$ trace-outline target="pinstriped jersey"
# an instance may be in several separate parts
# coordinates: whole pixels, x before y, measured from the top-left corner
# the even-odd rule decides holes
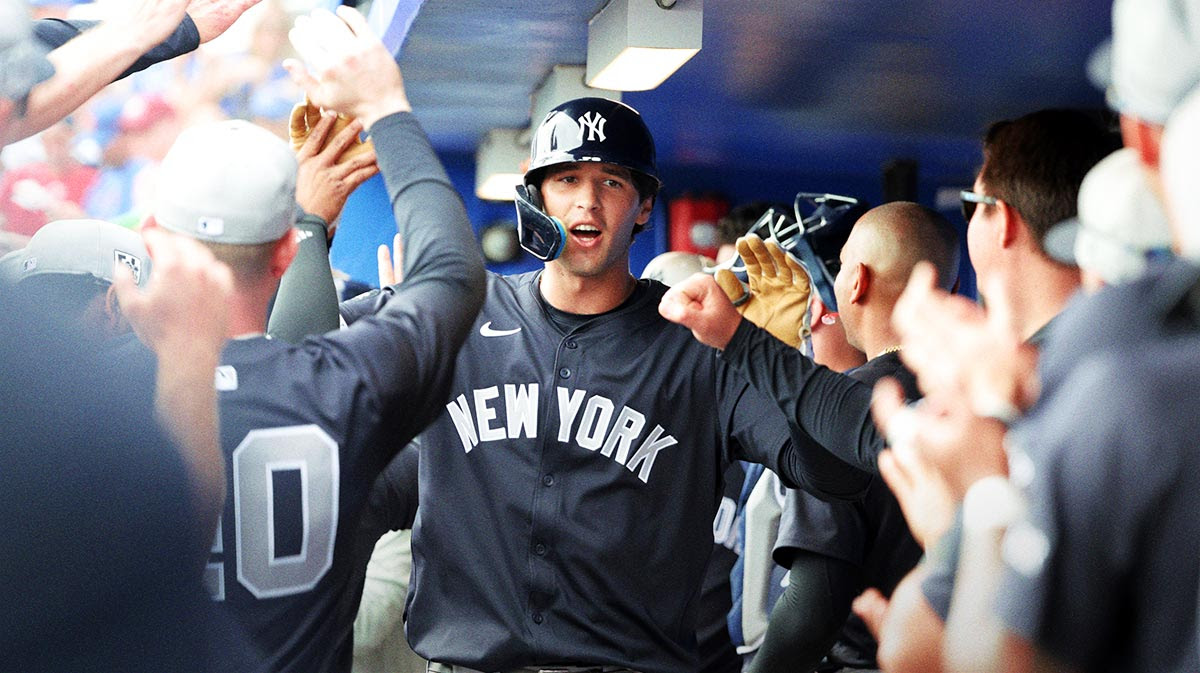
[[[732,459],[743,457],[775,466],[787,443],[788,428],[774,403],[760,396],[684,328],[667,322],[656,311],[665,286],[644,280],[624,305],[565,331],[556,324],[537,286],[541,271],[510,277],[490,276],[487,301],[458,357],[449,402],[422,436],[420,475],[421,504],[414,529],[414,570],[408,604],[408,636],[416,652],[429,659],[489,671],[539,664],[607,664],[654,673],[694,671],[697,605],[706,563],[712,547],[712,522],[722,495],[722,473]]]

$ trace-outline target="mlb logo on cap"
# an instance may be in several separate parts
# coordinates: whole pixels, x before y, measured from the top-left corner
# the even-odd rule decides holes
[[[141,285],[142,277],[142,267],[141,258],[135,254],[118,250],[114,250],[115,263],[123,264],[130,269],[135,284]]]
[[[211,237],[218,237],[222,235],[224,231],[224,219],[216,217],[202,217],[198,217],[197,228],[197,232],[203,235]]]

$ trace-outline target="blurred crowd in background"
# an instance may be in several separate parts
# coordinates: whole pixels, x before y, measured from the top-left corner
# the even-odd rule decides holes
[[[292,53],[287,34],[295,17],[312,9],[313,0],[264,0],[225,34],[185,56],[159,64],[109,86],[69,117],[39,134],[5,147],[0,154],[0,253],[24,246],[30,236],[49,221],[83,217],[105,219],[134,229],[140,222],[157,165],[182,129],[204,121],[232,118],[248,119],[287,138],[289,111],[304,95],[279,64]],[[78,3],[67,0],[33,0],[34,18],[87,19],[104,15],[104,3]]]

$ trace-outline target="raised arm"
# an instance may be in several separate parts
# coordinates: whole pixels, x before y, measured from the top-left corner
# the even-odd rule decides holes
[[[390,405],[402,400],[407,406],[403,425],[414,432],[428,422],[443,404],[456,356],[482,304],[485,290],[484,266],[461,199],[455,191],[423,131],[412,116],[399,69],[390,54],[356,11],[343,5],[336,16],[322,9],[298,20],[291,34],[294,45],[314,68],[311,72],[295,60],[284,63],[315,105],[357,118],[370,132],[404,249],[404,283],[381,297],[382,310],[331,338],[349,345],[371,340],[373,347],[347,348],[345,356],[357,359],[376,375],[373,385]]]
[[[821,498],[858,499],[873,479],[875,458],[885,445],[870,417],[871,387],[819,365],[739,315],[713,277],[698,274],[669,290],[660,304],[660,312],[667,319],[691,328],[698,341],[722,350],[722,358],[758,390],[778,403],[792,430],[793,447],[780,467],[780,474]]]
[[[56,71],[52,77],[33,88],[29,95],[25,115],[9,118],[0,131],[0,145],[7,144],[41,131],[65,117],[110,83],[153,64],[187,53],[224,32],[243,12],[260,0],[138,0],[123,11],[98,23],[50,19],[37,22],[34,27],[36,37],[54,49],[48,56]]]

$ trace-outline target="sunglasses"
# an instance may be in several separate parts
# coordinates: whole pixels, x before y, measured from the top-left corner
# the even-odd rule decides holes
[[[980,194],[969,190],[962,190],[960,194],[962,214],[966,222],[970,223],[976,208],[977,204],[996,205],[998,201],[997,198]]]

